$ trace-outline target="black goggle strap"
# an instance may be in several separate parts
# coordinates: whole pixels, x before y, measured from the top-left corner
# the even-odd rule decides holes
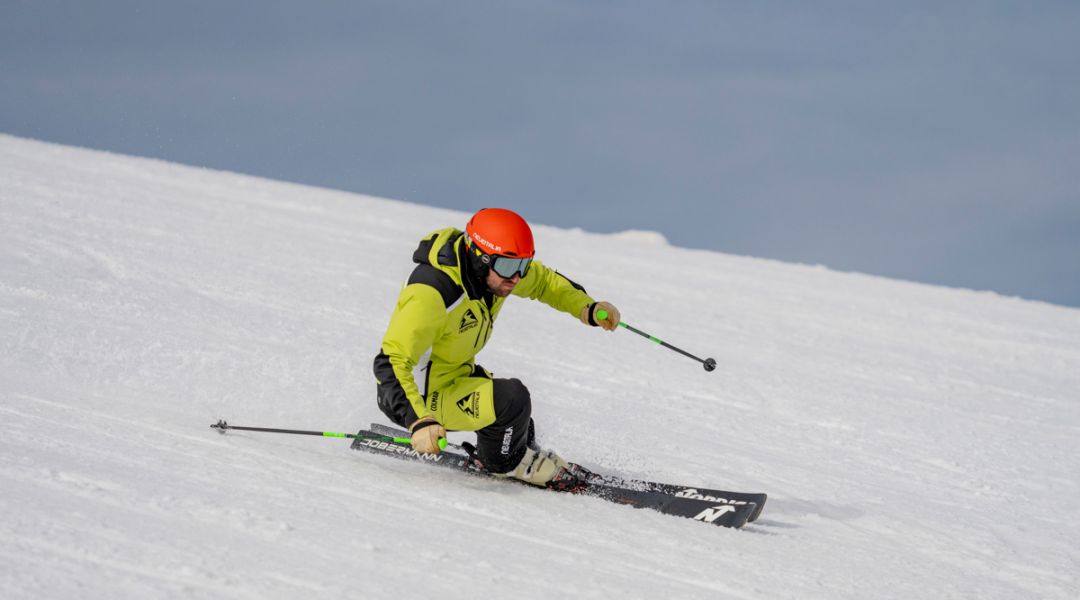
[[[489,265],[498,275],[507,279],[512,278],[515,273],[520,273],[520,277],[525,277],[533,258],[516,258],[487,254],[473,244],[471,239],[466,238],[466,244],[485,265]]]

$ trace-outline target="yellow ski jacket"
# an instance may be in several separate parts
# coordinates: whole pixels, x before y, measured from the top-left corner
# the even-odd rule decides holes
[[[475,357],[491,337],[495,321],[506,299],[494,296],[480,278],[472,274],[463,232],[452,227],[434,232],[422,240],[412,258],[418,264],[400,293],[374,365],[380,408],[398,424],[407,427],[417,419],[428,414],[425,401],[428,392],[446,387],[459,378],[491,375],[475,365]],[[584,308],[594,303],[583,287],[537,261],[533,261],[526,276],[519,281],[511,294],[540,301],[577,318]]]

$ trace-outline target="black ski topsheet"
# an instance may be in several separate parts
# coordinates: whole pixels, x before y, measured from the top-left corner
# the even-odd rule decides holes
[[[758,509],[754,502],[713,501],[654,490],[628,488],[597,480],[593,481],[586,479],[583,487],[572,492],[599,498],[614,503],[653,510],[666,514],[688,518],[714,525],[733,528],[741,528]],[[386,440],[385,436],[399,437],[400,431],[384,426],[374,431],[359,431],[352,445],[354,449],[466,472],[481,476],[491,475],[477,468],[467,455],[445,451],[435,455],[423,455],[416,452],[409,445]]]
[[[757,507],[749,517],[748,522],[756,521],[761,514],[767,499],[767,494],[738,492],[698,486],[682,485],[625,478],[615,475],[594,472],[575,464],[578,476],[583,475],[589,483],[643,491],[657,492],[687,498],[702,500],[721,504],[740,505],[753,502]],[[408,431],[377,423],[371,423],[371,431],[395,437],[409,437]],[[451,445],[447,448],[464,452],[459,446]]]
[[[627,479],[617,476],[601,474],[589,471],[586,476],[586,480],[590,483],[597,483],[632,489],[644,490],[672,495],[677,497],[703,500],[709,502],[733,505],[754,504],[756,508],[749,518],[748,522],[753,522],[760,516],[768,495],[764,493],[745,493],[699,487],[686,486],[633,479]]]

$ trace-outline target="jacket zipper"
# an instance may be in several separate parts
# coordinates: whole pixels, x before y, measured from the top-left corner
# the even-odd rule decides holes
[[[479,346],[481,339],[483,339],[485,345],[489,338],[493,328],[493,321],[486,310],[481,309],[481,327],[477,334],[474,344],[474,349]]]

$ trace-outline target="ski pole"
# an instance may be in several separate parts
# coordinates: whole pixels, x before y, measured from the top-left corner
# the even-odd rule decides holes
[[[716,361],[712,358],[702,359],[663,341],[658,338],[636,328],[623,321],[619,321],[619,326],[623,327],[662,346],[702,363],[705,370],[710,372],[714,370],[716,366]],[[607,311],[601,309],[596,313],[596,317],[600,320],[606,319],[608,315]]]
[[[220,420],[215,424],[211,424],[211,428],[218,429],[219,433],[224,434],[228,429],[249,431],[309,435],[328,437],[360,439],[374,439],[382,441],[388,441],[396,443],[412,443],[410,438],[376,435],[365,435],[329,432],[253,427],[237,426],[229,425],[225,420]],[[439,438],[439,445],[440,449],[445,449],[448,443],[446,438]]]

